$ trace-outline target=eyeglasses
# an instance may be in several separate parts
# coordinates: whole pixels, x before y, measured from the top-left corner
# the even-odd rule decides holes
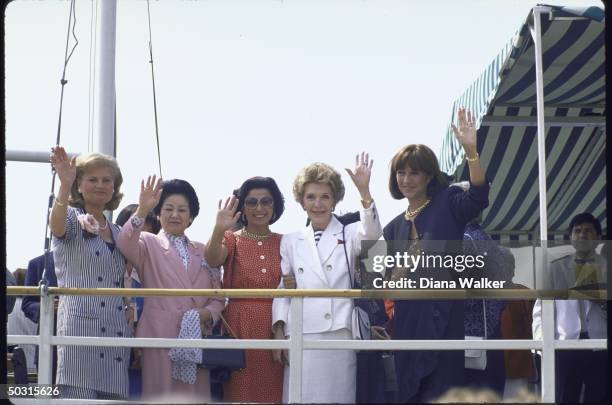
[[[273,206],[274,202],[273,198],[269,197],[264,197],[260,198],[262,199],[258,199],[254,197],[246,199],[244,203],[244,206],[249,209],[253,209],[257,208],[258,205],[260,205],[264,208],[268,208]]]

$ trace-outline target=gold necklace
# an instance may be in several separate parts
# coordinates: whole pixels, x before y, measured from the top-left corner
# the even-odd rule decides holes
[[[242,231],[242,235],[243,235],[249,238],[254,239],[259,241],[264,240],[270,237],[272,233],[270,231],[266,234],[265,235],[261,235],[254,233],[250,232],[245,228],[243,228]]]
[[[404,216],[406,220],[409,220],[417,215],[428,205],[431,200],[432,199],[428,199],[420,206],[414,210],[412,211],[407,208],[405,213]]]

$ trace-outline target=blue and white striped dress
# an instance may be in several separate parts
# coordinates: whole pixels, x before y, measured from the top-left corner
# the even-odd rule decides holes
[[[79,288],[116,288],[122,286],[125,267],[125,259],[116,246],[112,251],[100,236],[91,234],[82,229],[76,216],[85,212],[79,208],[68,207],[65,236],[61,238],[53,237],[55,269],[59,286]],[[118,395],[124,397],[128,397],[128,370],[130,353],[129,348],[113,347],[58,346],[57,384],[75,386]],[[57,324],[57,336],[131,337],[132,333],[127,323],[122,296],[79,296],[61,295],[59,304]],[[115,242],[120,228],[109,221],[108,224]]]

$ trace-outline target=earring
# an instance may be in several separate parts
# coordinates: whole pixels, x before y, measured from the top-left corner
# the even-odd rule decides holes
[[[241,220],[245,225],[246,223],[246,215],[243,213],[241,216]]]
[[[274,212],[271,217],[270,222],[274,222],[276,217],[276,215]]]

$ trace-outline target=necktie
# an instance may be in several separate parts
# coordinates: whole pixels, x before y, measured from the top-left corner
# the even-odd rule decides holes
[[[576,279],[575,286],[578,286],[598,283],[598,267],[596,263],[592,260],[582,260],[581,259],[582,263],[580,263],[577,258],[575,268],[575,273]]]

